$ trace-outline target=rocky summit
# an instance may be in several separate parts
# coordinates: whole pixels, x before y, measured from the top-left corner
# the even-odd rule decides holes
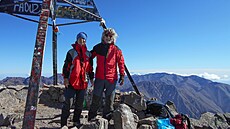
[[[71,114],[68,120],[68,126],[62,128],[83,129],[157,129],[159,126],[159,120],[162,116],[159,115],[161,111],[154,108],[150,108],[152,102],[158,102],[154,97],[149,100],[147,100],[142,96],[137,95],[135,92],[124,92],[116,91],[115,101],[114,106],[115,110],[112,114],[112,119],[109,121],[101,117],[101,112],[99,112],[96,118],[88,122],[87,119],[88,115],[88,111],[91,99],[91,92],[89,92],[85,97],[86,103],[83,110],[81,120],[81,125],[77,127],[73,126],[72,118],[73,116],[73,109],[71,109]],[[25,85],[11,86],[0,85],[0,129],[9,129],[13,128],[20,129],[22,126],[24,111],[28,86]],[[63,92],[65,87],[62,85],[55,86],[51,85],[45,85],[40,88],[37,109],[35,128],[44,129],[55,129],[60,128],[60,119],[62,103],[64,100]],[[190,118],[191,128],[198,129],[204,128],[215,129],[226,129],[230,128],[230,113],[215,113],[207,112],[203,113],[199,119]],[[174,118],[171,116],[177,116],[178,112],[176,107],[173,102],[169,101],[164,104],[167,110],[170,114],[169,118]],[[87,90],[91,91],[91,89]],[[156,103],[160,105],[160,103]]]

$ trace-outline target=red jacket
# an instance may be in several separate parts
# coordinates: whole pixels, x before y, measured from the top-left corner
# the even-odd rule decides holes
[[[96,73],[95,78],[101,79],[105,79],[109,81],[110,83],[114,83],[114,81],[118,79],[117,74],[117,66],[119,67],[119,71],[120,75],[124,75],[125,74],[124,71],[125,70],[124,63],[124,59],[122,53],[122,52],[117,46],[112,43],[110,44],[100,43],[94,46],[92,51],[91,52],[92,54],[92,58],[96,57],[97,58],[97,62]]]
[[[86,89],[88,84],[88,75],[91,79],[93,78],[93,74],[92,61],[90,61],[90,58],[91,54],[87,49],[85,45],[83,46],[80,45],[76,43],[74,44],[72,44],[73,47],[74,48],[69,50],[66,56],[65,62],[63,68],[63,74],[64,78],[68,78],[69,80],[70,85],[74,87],[74,89]]]

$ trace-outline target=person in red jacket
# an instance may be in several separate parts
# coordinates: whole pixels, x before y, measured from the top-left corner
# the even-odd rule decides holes
[[[66,88],[64,92],[65,100],[63,104],[61,118],[61,127],[66,126],[67,124],[67,120],[70,114],[70,107],[72,106],[74,97],[75,97],[75,104],[74,102],[75,107],[74,112],[73,121],[76,126],[81,124],[80,123],[80,116],[83,108],[83,104],[85,92],[87,88],[89,77],[91,82],[93,85],[94,72],[93,74],[92,60],[90,60],[91,54],[87,49],[86,44],[87,35],[83,32],[80,32],[77,36],[77,40],[74,45],[73,43],[72,46],[73,48],[68,51],[66,57],[63,69],[64,84]]]
[[[114,29],[111,28],[105,29],[102,35],[101,43],[98,44],[94,46],[92,52],[91,50],[92,56],[92,58],[97,58],[97,64],[95,78],[94,85],[92,102],[90,106],[90,109],[88,115],[88,121],[95,118],[97,114],[97,112],[100,106],[103,93],[104,91],[105,95],[105,103],[103,111],[103,118],[105,118],[109,120],[112,116],[110,115],[113,110],[113,105],[115,94],[115,89],[118,78],[117,69],[118,65],[120,76],[119,82],[122,86],[124,82],[124,74],[125,76],[124,69],[125,71],[124,63],[124,59],[122,53],[122,52],[115,44],[117,36],[117,35]]]

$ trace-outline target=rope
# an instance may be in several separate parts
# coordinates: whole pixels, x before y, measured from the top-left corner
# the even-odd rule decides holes
[[[80,21],[78,22],[66,23],[62,24],[58,24],[55,26],[63,26],[67,25],[78,24],[82,23],[93,22],[91,21]]]
[[[40,22],[32,19],[27,18],[14,14],[9,14],[18,18],[19,18],[33,22],[38,23]],[[47,25],[52,26],[52,24],[49,24]]]

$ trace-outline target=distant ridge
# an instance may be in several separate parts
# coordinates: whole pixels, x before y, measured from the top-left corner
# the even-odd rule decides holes
[[[155,74],[137,75],[133,75],[133,78],[136,83],[138,88],[146,97],[150,98],[154,97],[160,100],[165,103],[166,101],[170,100],[174,102],[179,111],[190,115],[190,117],[199,118],[201,113],[208,112],[219,113],[223,113],[230,112],[229,104],[230,100],[230,85],[222,83],[213,82],[209,80],[197,76],[191,75],[193,76],[182,76],[174,74],[160,73],[153,73]],[[133,90],[130,83],[126,81],[125,85],[121,87],[117,87],[122,91],[128,91]]]
[[[29,77],[25,78],[21,77],[7,77],[2,80],[0,80],[0,85],[4,85],[7,86],[12,85],[10,86],[23,85],[29,85]],[[43,84],[52,85],[53,83],[53,76],[49,77],[46,77],[42,76],[41,79],[42,84],[45,83]],[[58,82],[59,84],[63,84],[63,78],[61,74],[58,74]]]

